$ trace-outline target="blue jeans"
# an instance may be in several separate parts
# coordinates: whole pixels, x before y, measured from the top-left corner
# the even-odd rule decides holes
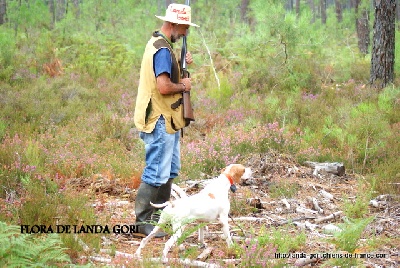
[[[154,130],[150,133],[140,132],[139,136],[145,142],[145,152],[146,164],[142,176],[142,181],[150,185],[157,187],[163,185],[171,178],[177,177],[181,167],[180,158],[180,131],[173,134],[166,133],[165,120],[161,115],[157,122]]]

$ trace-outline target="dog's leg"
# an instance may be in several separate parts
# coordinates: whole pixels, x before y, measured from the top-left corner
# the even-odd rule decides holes
[[[222,223],[223,227],[222,226],[223,233],[225,237],[226,241],[228,245],[229,246],[233,245],[233,243],[230,234],[228,220],[228,216],[226,215],[221,215],[220,218],[220,222]]]
[[[179,226],[179,228],[177,228],[173,227],[174,233],[166,243],[163,252],[162,259],[163,263],[166,263],[168,261],[167,256],[168,253],[172,247],[178,240],[182,235],[183,234],[184,226]]]
[[[207,245],[204,241],[204,237],[205,229],[203,226],[201,226],[198,231],[198,240],[201,248],[203,248],[207,247]]]
[[[140,258],[141,252],[141,251],[151,239],[151,238],[155,236],[156,232],[161,228],[159,226],[155,226],[151,233],[146,237],[143,239],[142,240],[139,246],[134,255],[135,257]]]

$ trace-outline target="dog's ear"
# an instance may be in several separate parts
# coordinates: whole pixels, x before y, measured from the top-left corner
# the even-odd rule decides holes
[[[230,173],[233,178],[233,179],[235,183],[239,183],[242,177],[245,172],[245,167],[243,165],[239,164],[235,165],[233,165],[230,170]]]
[[[225,172],[226,168],[226,167],[222,169],[220,173],[221,173],[221,174]]]

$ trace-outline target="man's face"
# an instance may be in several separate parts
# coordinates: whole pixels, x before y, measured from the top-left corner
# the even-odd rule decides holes
[[[187,35],[189,27],[189,25],[181,24],[174,24],[172,25],[171,38],[171,42],[174,43],[182,37]]]

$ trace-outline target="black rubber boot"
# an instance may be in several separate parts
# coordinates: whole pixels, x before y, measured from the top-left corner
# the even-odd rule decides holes
[[[159,189],[157,196],[154,203],[156,204],[160,204],[170,200],[171,192],[172,187],[173,179],[169,179],[166,184],[160,186]]]
[[[155,187],[148,184],[142,182],[139,187],[136,197],[135,205],[136,225],[136,231],[140,234],[146,236],[151,232],[154,228],[151,217],[155,209],[149,202],[156,203],[157,197],[160,187]],[[154,236],[159,237],[163,237],[167,235],[167,234],[163,232],[159,232]]]
[[[154,203],[157,204],[161,204],[170,200],[171,192],[172,187],[173,179],[169,179],[166,184],[163,185],[159,187],[159,190],[156,198]],[[158,222],[159,220],[162,209],[159,209],[154,211],[151,217],[151,220],[154,222]]]
[[[154,207],[149,203],[151,202],[155,203],[159,189],[159,187],[155,187],[150,185],[143,182],[142,181],[138,189],[135,202],[135,207],[136,223],[139,224],[148,222],[151,220],[151,216],[154,211]]]

